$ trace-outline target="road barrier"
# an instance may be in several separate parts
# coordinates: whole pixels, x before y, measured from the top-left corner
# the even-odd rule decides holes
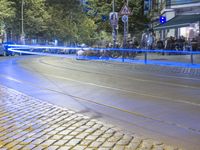
[[[199,67],[200,69],[200,51],[188,51],[166,50],[157,50],[137,49],[115,48],[103,48],[81,47],[74,47],[52,46],[30,45],[7,45],[8,49],[6,50],[16,53],[24,54],[43,55],[47,56],[66,57],[75,58],[79,60],[89,60],[116,61],[132,63],[156,64],[161,65],[185,65],[189,67]]]

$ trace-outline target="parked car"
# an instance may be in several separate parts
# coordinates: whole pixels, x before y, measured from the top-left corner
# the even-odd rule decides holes
[[[2,44],[3,51],[5,52],[4,55],[8,56],[12,56],[16,53],[9,51],[8,52],[9,44],[16,44],[12,42],[6,42]]]
[[[0,56],[5,56],[6,54],[3,48],[2,44],[0,44]]]

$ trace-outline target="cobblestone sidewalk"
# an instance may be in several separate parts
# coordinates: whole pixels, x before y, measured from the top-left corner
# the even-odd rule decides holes
[[[179,75],[179,74],[182,75],[190,76],[195,77],[200,77],[200,69],[198,68],[191,68],[183,67],[167,66],[151,65],[147,64],[149,65],[140,64],[138,65],[134,65],[134,69],[146,72],[157,72],[165,74],[169,73]]]
[[[45,102],[40,101],[34,98],[8,88],[4,87],[0,85],[0,150],[69,150],[67,149],[74,150],[123,150],[181,150],[150,139],[145,139],[135,135],[131,135],[126,133],[122,130],[112,125],[104,123],[99,121],[66,109],[61,108]]]

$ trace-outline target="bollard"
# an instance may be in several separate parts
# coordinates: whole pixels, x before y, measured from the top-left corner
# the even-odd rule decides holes
[[[144,63],[147,64],[147,51],[145,51],[144,59]]]
[[[125,53],[123,49],[122,54],[122,62],[124,62],[125,57]]]
[[[194,64],[193,53],[191,51],[190,56],[191,60],[191,64]]]

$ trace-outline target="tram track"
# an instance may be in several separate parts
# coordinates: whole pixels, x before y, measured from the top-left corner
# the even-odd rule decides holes
[[[54,78],[71,81],[73,82],[77,82],[77,83],[89,85],[98,87],[103,88],[111,89],[112,90],[119,91],[127,93],[135,94],[145,96],[154,98],[159,99],[163,99],[165,100],[174,102],[179,103],[183,103],[192,105],[196,106],[200,106],[200,104],[198,103],[191,102],[187,100],[179,99],[173,100],[175,99],[171,98],[155,95],[155,94],[153,95],[149,93],[143,93],[140,91],[135,89],[133,90],[117,88],[103,85],[97,84],[90,82],[78,81],[78,80],[65,77],[61,77],[59,76],[46,74],[46,76],[50,76]],[[67,70],[71,70],[79,72],[82,72],[90,74],[95,74],[108,77],[113,76],[111,77],[116,77],[116,78],[120,79],[121,76],[120,75],[112,74],[99,73],[90,71],[80,70],[82,69],[77,69],[69,67],[63,67],[56,65],[51,64],[43,61],[44,60],[39,60],[39,63],[53,67],[56,69],[61,69],[65,71]],[[179,84],[162,82],[155,82],[151,80],[149,80],[139,79],[134,77],[130,77],[130,78],[126,76],[127,77],[122,77],[125,78],[128,80],[143,82],[146,82],[154,84],[158,84],[166,86],[172,86],[184,88],[189,88],[197,90],[200,90],[200,87],[191,86]]]
[[[139,79],[135,77],[129,77],[125,76],[127,77],[122,77],[128,80],[137,81],[143,82],[154,83],[158,84],[158,83],[162,85],[173,86],[187,88],[197,89],[200,90],[200,87],[195,86],[191,86],[182,84],[168,83],[160,81],[156,81],[156,82],[151,80],[141,79]],[[64,70],[68,69],[71,70],[80,72],[95,74],[105,76],[112,76],[117,78],[121,78],[121,75],[112,74],[104,73],[95,72],[83,70],[84,69],[77,69],[70,67],[63,67],[56,65],[48,63],[43,60],[39,60],[40,63],[48,65],[56,68],[60,68]],[[179,77],[182,79],[191,80],[200,81],[200,79],[196,78],[189,78]],[[78,65],[76,64],[75,64],[68,62],[65,61],[65,63],[73,64],[74,65]],[[83,65],[79,65],[81,66],[79,68],[85,67]],[[61,63],[64,65],[62,61]],[[119,71],[118,69],[117,71]],[[168,75],[167,77],[169,77]]]

